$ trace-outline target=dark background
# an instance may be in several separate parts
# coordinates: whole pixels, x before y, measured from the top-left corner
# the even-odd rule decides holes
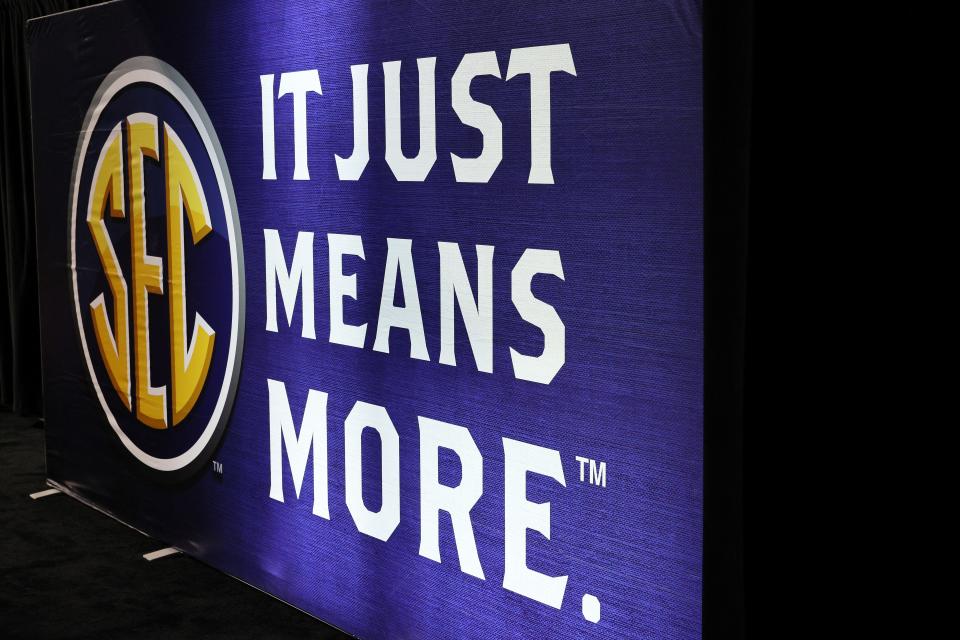
[[[6,407],[21,415],[42,416],[42,402],[36,253],[28,73],[23,24],[29,19],[94,3],[80,0],[0,0],[0,85],[3,91],[0,106],[0,246],[3,256],[0,262],[0,407]]]
[[[752,3],[706,3],[703,9],[704,31],[705,168],[705,318],[706,324],[704,590],[703,621],[704,637],[737,637],[743,635],[743,563],[742,490],[744,401],[750,398],[750,313],[753,302],[746,287],[750,277],[748,211],[754,187],[750,180],[754,37]],[[75,0],[0,0],[0,84],[3,88],[0,125],[0,323],[0,408],[23,416],[42,417],[32,165],[26,55],[23,26],[27,19],[95,3]],[[20,422],[4,421],[3,429],[14,429]]]

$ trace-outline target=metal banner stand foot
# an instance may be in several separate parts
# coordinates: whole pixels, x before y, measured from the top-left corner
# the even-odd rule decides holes
[[[181,553],[178,549],[171,547],[167,547],[151,552],[143,554],[144,559],[151,562],[168,556],[175,555]]]
[[[34,500],[61,493],[60,489],[53,488],[48,489],[40,491],[30,494],[29,497]]]

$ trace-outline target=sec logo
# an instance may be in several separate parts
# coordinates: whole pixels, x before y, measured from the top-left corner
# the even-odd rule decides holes
[[[142,463],[170,478],[189,473],[205,463],[218,443],[227,422],[238,384],[244,327],[244,276],[241,235],[232,183],[216,133],[195,92],[175,69],[154,57],[135,57],[119,65],[102,82],[86,115],[75,158],[71,196],[72,216],[70,249],[76,319],[90,377],[106,418],[125,448]]]

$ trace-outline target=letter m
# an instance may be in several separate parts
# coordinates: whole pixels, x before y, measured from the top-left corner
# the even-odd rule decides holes
[[[606,462],[601,462],[597,463],[597,461],[590,459],[590,481],[592,485],[606,487]]]
[[[309,452],[313,449],[313,491],[314,497],[313,514],[329,520],[327,465],[327,422],[326,417],[327,393],[309,389],[300,429],[297,435],[284,383],[268,378],[271,482],[269,497],[283,503],[282,452],[286,450],[296,496],[299,500]]]
[[[266,286],[266,331],[278,332],[276,290],[279,285],[288,325],[292,325],[297,293],[300,289],[302,297],[302,337],[316,340],[314,321],[313,239],[313,232],[299,232],[293,258],[288,271],[278,231],[274,229],[264,229]]]

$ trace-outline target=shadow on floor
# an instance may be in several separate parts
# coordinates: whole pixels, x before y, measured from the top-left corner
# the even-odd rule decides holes
[[[0,411],[0,635],[5,638],[118,638],[140,640],[152,638],[319,638],[340,639],[349,637],[301,612],[191,558],[179,555],[149,563],[140,556],[164,545],[62,494],[32,501],[28,494],[46,489],[42,423]]]

